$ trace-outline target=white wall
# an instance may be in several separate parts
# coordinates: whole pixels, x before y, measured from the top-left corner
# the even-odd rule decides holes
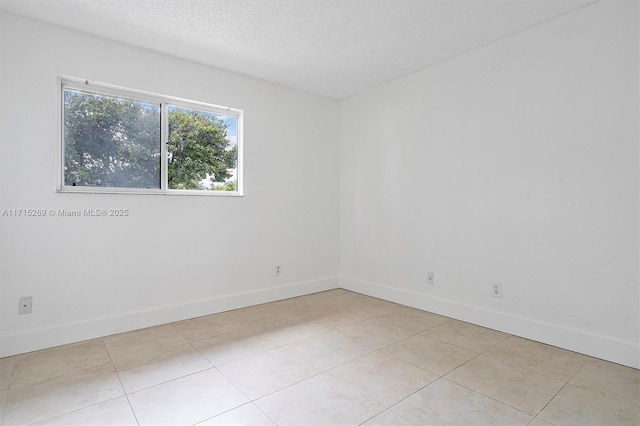
[[[338,102],[261,81],[0,12],[0,96],[2,103],[0,130],[0,210],[26,208],[65,209],[90,208],[129,208],[130,218],[0,217],[0,356],[7,355],[330,288],[338,286],[338,171]],[[72,194],[55,192],[58,105],[56,80],[58,73],[151,92],[244,109],[245,113],[244,198]],[[18,298],[33,295],[33,314],[18,316]],[[282,264],[283,272],[279,278],[274,275],[275,264]]]
[[[639,368],[639,259],[638,2],[631,0],[612,0],[592,5],[343,101],[341,105],[341,286],[411,305]],[[504,298],[491,298],[489,286],[492,281],[502,282]],[[435,271],[435,286],[426,285],[426,271]]]

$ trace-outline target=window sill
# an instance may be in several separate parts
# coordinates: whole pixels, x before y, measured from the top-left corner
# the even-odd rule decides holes
[[[175,190],[135,189],[102,188],[88,187],[64,187],[57,190],[58,193],[74,193],[97,194],[116,194],[139,195],[150,195],[173,196],[189,196],[222,197],[244,197],[242,193],[235,191],[220,191],[198,190]]]

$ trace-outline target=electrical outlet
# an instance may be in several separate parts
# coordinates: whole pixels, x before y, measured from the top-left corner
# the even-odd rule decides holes
[[[427,283],[430,285],[434,285],[435,283],[434,272],[428,272],[427,275]]]
[[[275,276],[280,276],[282,272],[282,270],[281,265],[276,265],[275,268]]]
[[[23,297],[19,299],[19,314],[31,314],[32,312],[32,298],[31,296],[29,297]]]
[[[501,283],[499,283],[493,282],[495,283],[491,283],[492,296],[494,297],[501,298],[503,295],[502,291],[502,287]]]

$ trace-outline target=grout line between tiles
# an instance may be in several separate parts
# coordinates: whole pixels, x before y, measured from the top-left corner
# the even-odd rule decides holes
[[[250,403],[252,404],[261,412],[268,418],[272,421],[274,425],[278,426],[278,424],[274,418],[273,418],[260,407],[252,401]]]
[[[120,376],[118,369],[117,369],[106,344],[106,342],[104,342],[104,337],[103,339],[103,343],[105,346],[105,348],[111,361],[111,365],[112,365],[117,376],[123,391],[123,393],[127,400],[127,402],[136,421],[139,426],[141,424],[140,423],[137,417],[137,415],[133,407],[129,398],[129,395],[125,389]]]
[[[106,366],[111,365],[115,367],[112,362],[107,362],[99,364],[93,365],[75,370],[62,374],[52,376],[36,381],[18,385],[8,388],[7,391],[14,389],[21,389],[26,387],[40,385],[48,381],[61,378],[67,376],[85,371],[92,369]]]
[[[566,380],[551,376],[538,371],[535,371],[531,369],[504,359],[494,356],[485,353],[486,351],[482,353],[485,357],[511,365],[511,366],[519,368],[528,372],[542,376],[546,378],[567,384],[582,368],[584,364],[580,366],[580,367],[576,372],[572,374],[571,378]]]
[[[546,420],[539,416],[540,413],[538,413],[531,421],[529,424],[530,425],[537,419],[545,422],[553,426],[557,426],[556,424],[551,422],[548,420]]]
[[[556,397],[560,392],[562,392],[569,383],[567,381],[553,396],[553,397],[549,399],[545,405],[536,413],[536,417],[541,414],[544,410]],[[543,418],[540,419],[544,420]]]
[[[6,357],[9,358],[14,358],[11,364],[11,371],[9,375],[9,382],[8,382],[6,391],[7,393],[5,397],[3,402],[2,411],[0,411],[0,425],[2,425],[3,424],[7,406],[7,402],[9,397],[9,393],[11,389],[11,383],[13,376],[15,365],[17,358],[20,355],[15,355],[11,357]]]
[[[462,364],[443,375],[439,379],[445,380],[462,387],[470,391],[483,396],[487,398],[509,407],[517,411],[525,414],[534,418],[535,418],[537,414],[535,415],[531,414],[513,406],[506,402],[499,400],[494,397],[485,394],[477,390],[471,388],[454,380],[447,377],[449,374],[460,368],[464,366],[473,360],[479,357],[484,355],[484,353],[478,353],[476,356],[468,360]]]
[[[576,371],[567,381],[567,383],[571,383],[571,382],[582,370],[589,362],[590,360],[587,359],[580,367],[580,368],[576,370]]]
[[[388,410],[388,408],[386,408],[384,409],[372,416],[363,421],[364,422],[359,423],[359,426],[365,425],[364,424],[372,419]]]
[[[490,396],[464,385],[443,376],[439,379],[445,380],[449,382],[464,388],[470,391],[485,397],[489,399],[497,402],[502,405],[512,408],[512,409],[531,417],[532,417],[532,422],[539,413],[539,411],[536,415],[527,412],[515,407],[508,403],[500,400],[494,397]]]
[[[38,422],[31,423],[28,425],[36,425],[43,422],[47,422],[67,415],[81,411],[88,408],[94,407],[103,403],[113,401],[127,395],[121,395],[119,396],[102,401],[82,407],[48,418],[36,421]],[[135,412],[134,415],[135,417]]]

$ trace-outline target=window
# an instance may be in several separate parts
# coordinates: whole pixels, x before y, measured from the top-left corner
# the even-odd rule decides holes
[[[238,110],[87,82],[61,80],[62,127],[61,174],[59,190],[73,192],[111,192],[241,195],[241,153],[242,111]]]

